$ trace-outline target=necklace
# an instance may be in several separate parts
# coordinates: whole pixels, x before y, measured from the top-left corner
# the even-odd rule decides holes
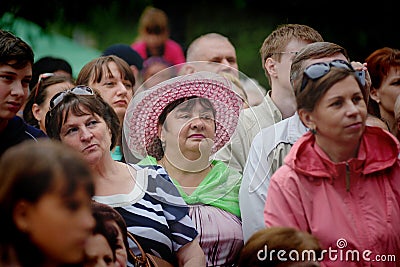
[[[184,170],[171,163],[165,156],[158,163],[163,167],[170,177],[172,179],[178,183],[180,187],[187,195],[191,195],[197,188],[203,180],[209,173],[213,167],[211,163],[206,166],[200,170],[196,171],[190,170]],[[168,168],[168,167],[172,167],[172,170]]]
[[[175,169],[185,173],[199,173],[204,171],[208,169],[211,170],[213,166],[212,165],[210,161],[207,166],[196,168],[195,170],[187,168],[177,166],[177,164],[173,164],[164,154],[164,156],[159,162],[160,165],[168,172],[167,164],[168,165],[169,165]],[[195,165],[194,163],[193,165]]]

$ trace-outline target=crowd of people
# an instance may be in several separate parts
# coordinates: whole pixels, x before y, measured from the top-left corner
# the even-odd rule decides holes
[[[235,47],[228,37],[216,32],[205,33],[192,41],[185,52],[170,36],[167,14],[159,8],[147,7],[139,20],[138,38],[131,44],[116,43],[82,67],[77,77],[73,77],[71,66],[63,58],[47,57],[34,61],[34,51],[25,41],[8,31],[0,30],[0,214],[0,266],[60,266],[111,267],[146,266],[146,256],[163,262],[163,266],[309,266],[400,266],[400,49],[386,47],[375,50],[362,62],[352,61],[344,47],[325,40],[317,30],[302,24],[277,25],[260,46],[261,64],[270,87],[269,91],[240,71]]]

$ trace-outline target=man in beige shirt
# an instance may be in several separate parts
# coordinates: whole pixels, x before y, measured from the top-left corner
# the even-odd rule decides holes
[[[269,82],[271,89],[265,96],[262,103],[260,105],[243,110],[240,117],[236,132],[229,143],[217,152],[216,157],[232,167],[243,173],[249,151],[253,140],[260,130],[291,116],[296,112],[296,103],[294,93],[290,81],[290,68],[293,56],[302,48],[310,43],[323,41],[322,36],[314,29],[306,25],[294,24],[279,25],[265,40],[260,50],[262,64]]]

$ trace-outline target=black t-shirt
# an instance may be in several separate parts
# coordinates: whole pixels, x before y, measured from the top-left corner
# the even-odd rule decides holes
[[[43,138],[43,137],[47,138],[47,135],[42,131],[26,123],[22,118],[16,116],[9,121],[7,126],[0,134],[0,156],[9,148],[22,142],[26,140],[37,140],[37,138]]]

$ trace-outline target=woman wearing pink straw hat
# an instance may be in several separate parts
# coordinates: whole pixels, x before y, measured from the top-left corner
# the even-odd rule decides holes
[[[80,85],[69,90],[58,93],[50,100],[50,109],[46,116],[46,130],[50,138],[56,139],[80,152],[95,176],[94,184],[95,190],[94,200],[115,208],[122,216],[126,223],[128,231],[132,233],[138,241],[145,252],[160,257],[175,266],[205,266],[205,257],[199,245],[198,234],[192,221],[189,216],[189,209],[168,176],[161,177],[155,170],[141,168],[137,165],[116,161],[111,156],[110,151],[115,145],[119,136],[120,127],[117,115],[113,108],[94,90],[87,86]],[[136,255],[141,254],[137,246],[130,247]]]
[[[138,165],[151,165],[160,174],[168,174],[171,178],[183,198],[189,206],[189,213],[199,233],[200,244],[206,256],[207,266],[235,266],[240,251],[243,246],[243,240],[238,199],[238,193],[241,181],[241,175],[220,161],[212,159],[212,154],[228,142],[236,127],[243,101],[232,89],[232,83],[226,78],[210,72],[197,72],[197,73],[181,76],[168,80],[136,95],[129,105],[124,123],[124,135],[130,152],[137,158],[143,158]]]

